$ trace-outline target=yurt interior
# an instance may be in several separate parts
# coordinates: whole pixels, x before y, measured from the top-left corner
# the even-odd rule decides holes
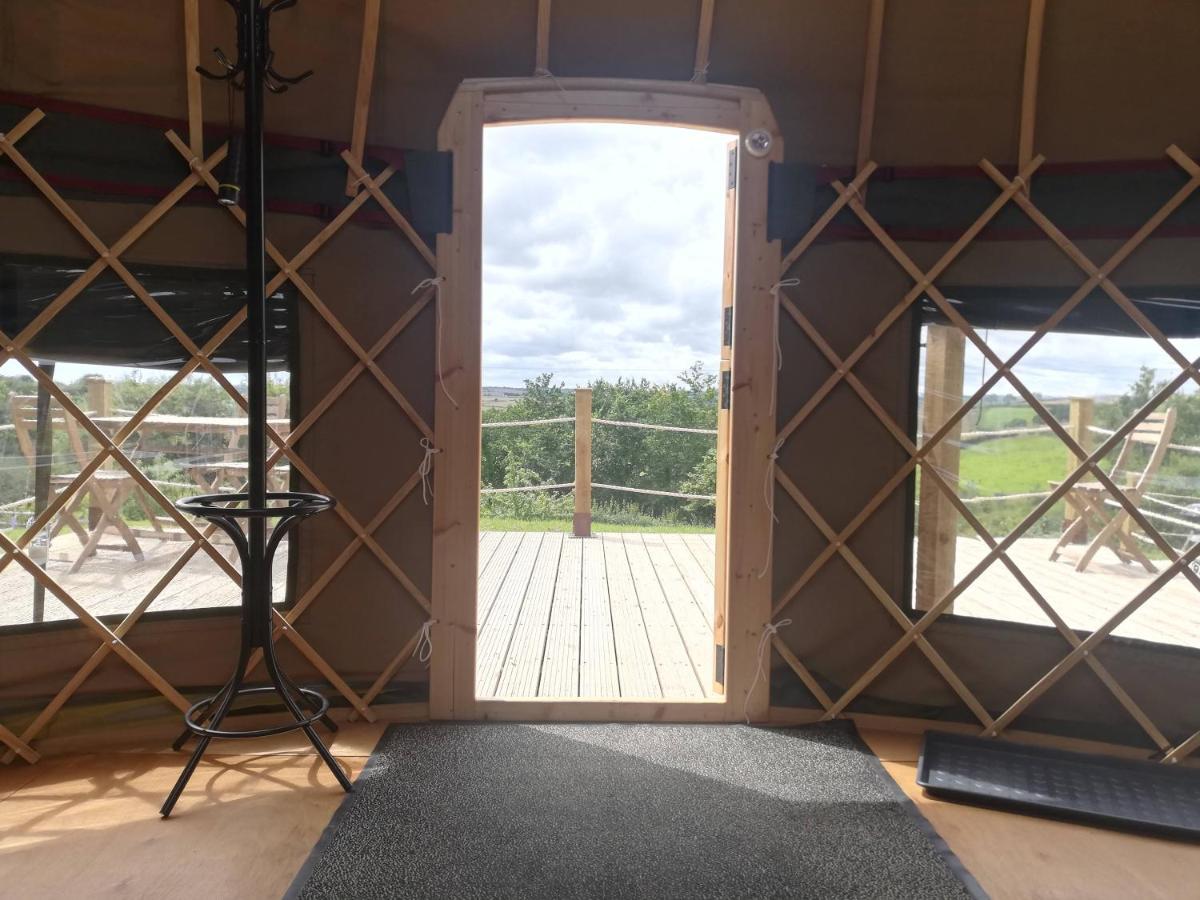
[[[16,898],[1194,897],[1200,877],[1200,10],[1191,0],[0,0],[0,896]]]

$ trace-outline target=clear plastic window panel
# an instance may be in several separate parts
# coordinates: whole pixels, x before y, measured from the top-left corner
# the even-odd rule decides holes
[[[1092,295],[1055,330],[1038,336],[1039,325],[1053,308],[1053,291],[1040,301],[1014,295],[1009,313],[998,295],[985,304],[957,300],[982,341],[1004,362],[1025,350],[1006,375],[961,330],[931,314],[922,329],[916,431],[926,453],[916,488],[914,596],[917,609],[926,609],[953,591],[949,612],[963,616],[1054,627],[1057,619],[1083,634],[1116,622],[1113,636],[1200,648],[1200,596],[1193,573],[1171,564],[1200,543],[1200,392],[1187,366],[1200,356],[1200,304],[1185,292],[1129,291],[1157,335],[1152,335],[1106,297]]]
[[[247,417],[236,396],[245,392],[244,327],[221,333],[243,304],[238,271],[130,265],[129,270],[171,322],[164,322],[116,273],[104,272],[64,305],[57,300],[87,266],[51,257],[0,258],[0,328],[21,346],[0,368],[0,524],[7,542],[0,570],[0,627],[73,619],[76,605],[97,616],[234,606],[240,602],[237,554],[227,536],[174,510],[173,502],[190,495],[239,491],[247,478]],[[268,418],[283,440],[290,429],[290,347],[282,336],[271,344]],[[277,555],[274,577],[276,602],[285,600],[288,567],[286,542]],[[269,487],[286,490],[291,472],[283,457],[268,476]],[[271,314],[281,326],[292,313],[288,297],[273,296]],[[208,365],[198,363],[179,335],[201,348],[211,346]],[[276,334],[295,334],[282,326]]]

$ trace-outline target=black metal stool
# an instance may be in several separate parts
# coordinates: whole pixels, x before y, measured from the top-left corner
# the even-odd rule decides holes
[[[168,817],[210,742],[215,738],[228,739],[259,738],[302,729],[345,791],[352,791],[351,783],[313,728],[318,722],[333,731],[337,728],[327,715],[329,700],[314,690],[297,686],[283,673],[275,655],[271,621],[271,567],[276,550],[287,533],[302,520],[335,506],[336,500],[316,493],[290,492],[266,492],[267,504],[262,507],[248,507],[248,493],[209,494],[185,498],[174,505],[183,512],[206,519],[221,529],[233,540],[242,563],[242,635],[238,661],[232,677],[216,695],[196,703],[184,713],[185,730],[173,745],[178,751],[193,734],[200,740],[161,809],[161,816]],[[221,730],[221,723],[237,697],[257,694],[277,694],[294,720],[280,725],[246,730]],[[266,544],[260,572],[250,566],[250,545],[239,519],[253,520],[251,527],[264,527],[266,519],[278,520]],[[244,682],[246,668],[252,651],[260,648],[271,685],[247,687]]]

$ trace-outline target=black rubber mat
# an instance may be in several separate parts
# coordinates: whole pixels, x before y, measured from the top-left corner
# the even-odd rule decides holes
[[[991,739],[935,732],[926,733],[917,772],[917,783],[934,796],[1124,829],[1200,840],[1200,773],[1198,769],[1148,761],[1124,759],[1023,745]]]

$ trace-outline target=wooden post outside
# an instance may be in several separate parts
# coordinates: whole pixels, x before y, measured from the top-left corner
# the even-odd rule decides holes
[[[40,517],[50,501],[53,454],[53,422],[54,414],[50,394],[44,385],[39,381],[37,394],[34,454],[34,519]],[[47,566],[52,523],[37,535],[30,546],[29,557],[44,570]],[[45,586],[40,580],[34,580],[32,622],[44,621],[45,605]],[[37,362],[38,367],[44,371],[49,378],[53,379],[55,367],[54,362]]]
[[[1091,428],[1094,421],[1094,398],[1086,397],[1073,397],[1069,399],[1068,433],[1086,453],[1090,453],[1093,444]],[[1064,504],[1064,530],[1080,516],[1080,511],[1069,501],[1070,494]],[[1067,454],[1066,471],[1067,476],[1084,461],[1069,450]],[[1089,541],[1086,525],[1077,531],[1071,542],[1084,545]]]
[[[592,477],[592,389],[581,388],[575,390],[575,475],[573,533],[575,537],[591,537],[592,503],[591,499]]]
[[[87,393],[87,409],[93,416],[110,416],[112,412],[112,383],[100,375],[92,374],[84,377]]]
[[[918,538],[915,607],[926,611],[954,587],[957,532],[957,512],[953,504],[930,479],[921,479],[917,530]],[[934,434],[963,403],[965,335],[955,326],[929,325],[927,331],[922,429],[924,435]],[[927,460],[952,486],[956,485],[959,471],[961,420],[928,455]]]
[[[112,383],[100,375],[92,374],[84,377],[87,394],[86,411],[93,417],[112,415]],[[93,530],[99,527],[102,510],[93,502],[88,508],[89,529]],[[114,463],[110,460],[103,464],[104,468],[110,469],[114,468]]]

